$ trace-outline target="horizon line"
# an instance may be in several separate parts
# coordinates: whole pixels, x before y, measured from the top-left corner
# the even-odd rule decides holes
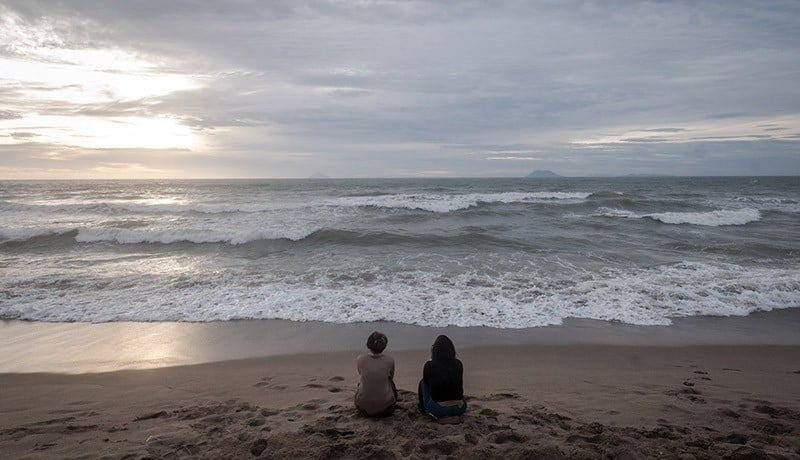
[[[163,177],[159,178],[151,177],[116,178],[68,178],[58,179],[28,178],[12,179],[0,178],[0,182],[51,181],[154,181],[158,180],[181,181],[220,180],[345,180],[403,179],[441,180],[466,179],[525,179],[536,180],[569,179],[636,178],[644,179],[649,178],[706,178],[710,177],[721,178],[752,177],[800,177],[800,174],[789,174],[775,175],[771,174],[729,175],[694,175],[656,174],[644,173],[640,174],[604,175],[588,175],[572,176],[560,175],[545,177],[511,176],[444,176],[440,177],[422,176],[370,176],[348,177],[183,177]]]

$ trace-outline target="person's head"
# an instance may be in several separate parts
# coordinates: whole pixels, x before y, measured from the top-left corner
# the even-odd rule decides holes
[[[432,346],[431,353],[431,359],[434,361],[445,361],[455,359],[456,353],[453,342],[445,335],[439,335]]]
[[[386,347],[388,343],[388,339],[386,335],[376,331],[369,335],[366,345],[368,349],[375,354],[380,354]]]

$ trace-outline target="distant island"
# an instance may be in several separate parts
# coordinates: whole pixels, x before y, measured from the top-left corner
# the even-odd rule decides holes
[[[330,177],[329,176],[319,172],[316,172],[310,176],[309,175],[309,179],[330,179]]]
[[[526,176],[526,177],[531,178],[549,178],[562,177],[562,176],[553,172],[549,170],[535,170]]]

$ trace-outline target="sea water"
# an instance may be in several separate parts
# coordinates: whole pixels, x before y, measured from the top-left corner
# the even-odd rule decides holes
[[[670,325],[671,318],[700,315],[746,315],[752,312],[800,306],[800,177],[648,178],[284,180],[205,180],[0,182],[0,318],[45,321],[221,321],[237,319],[280,319],[333,322],[389,321],[432,326],[481,326],[517,328],[560,324],[565,317],[587,318],[645,325]]]

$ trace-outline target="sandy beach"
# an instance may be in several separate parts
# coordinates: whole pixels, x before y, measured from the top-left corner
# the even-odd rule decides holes
[[[290,354],[189,365],[95,373],[0,373],[0,453],[3,458],[633,458],[798,458],[800,454],[800,345],[725,345],[656,346],[593,344],[528,344],[461,346],[458,350],[465,367],[465,388],[470,407],[461,425],[441,425],[416,412],[416,385],[428,353],[424,348],[392,350],[392,341],[387,351],[397,360],[396,382],[403,398],[394,416],[378,420],[360,417],[351,404],[357,380],[354,364],[358,350]]]

